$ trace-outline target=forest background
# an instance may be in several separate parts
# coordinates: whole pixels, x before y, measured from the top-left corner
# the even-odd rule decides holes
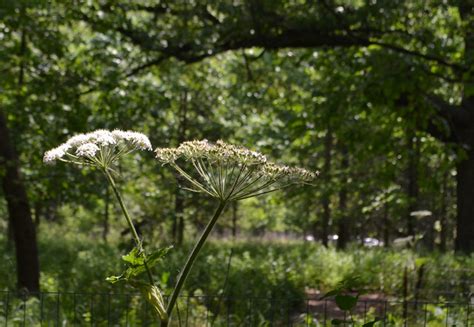
[[[434,1],[330,1],[136,1],[5,1],[0,1],[0,175],[1,181],[0,224],[2,289],[69,290],[107,288],[102,279],[117,267],[106,259],[126,251],[130,235],[106,184],[95,171],[76,170],[58,163],[53,169],[42,164],[43,153],[74,134],[99,129],[132,129],[148,134],[154,147],[173,146],[190,139],[224,140],[260,151],[272,158],[322,172],[315,186],[302,187],[239,203],[228,209],[214,232],[217,244],[209,248],[206,261],[220,266],[232,257],[242,280],[255,275],[255,262],[263,262],[255,288],[275,292],[282,283],[296,281],[291,289],[302,293],[305,287],[323,288],[354,272],[367,272],[366,285],[391,289],[391,281],[380,282],[380,270],[411,262],[413,252],[391,252],[394,240],[407,239],[419,255],[432,255],[436,264],[459,268],[473,267],[468,255],[474,251],[474,7],[472,0]],[[151,153],[122,162],[120,183],[145,241],[155,245],[174,243],[177,251],[160,273],[166,285],[182,259],[180,247],[186,248],[204,226],[207,212],[214,207],[204,197],[183,191],[179,178],[157,164]],[[222,290],[222,269],[204,281],[199,273],[189,289]],[[374,250],[360,250],[365,245],[378,245]],[[270,270],[279,278],[265,279]],[[300,272],[288,279],[288,269]]]

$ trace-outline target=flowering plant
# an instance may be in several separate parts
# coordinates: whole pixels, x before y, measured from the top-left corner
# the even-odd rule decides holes
[[[301,183],[309,183],[314,180],[317,174],[298,167],[290,167],[269,162],[263,154],[219,141],[213,144],[206,140],[183,142],[178,148],[159,148],[155,149],[156,157],[162,164],[169,164],[193,186],[189,190],[196,192],[201,192],[225,202],[244,199],[272,192],[291,185]],[[191,164],[195,174],[190,173],[183,169],[179,162],[180,159]]]
[[[44,162],[49,164],[58,161],[96,167],[103,172],[112,188],[134,237],[136,245],[129,254],[122,257],[128,268],[120,275],[106,278],[111,282],[125,281],[140,290],[155,309],[161,321],[161,326],[165,327],[169,325],[170,317],[178,297],[195,260],[221,214],[229,203],[265,194],[296,184],[310,184],[319,173],[295,167],[290,167],[269,162],[263,154],[219,141],[211,143],[206,140],[184,142],[176,148],[159,148],[155,150],[157,160],[164,165],[172,166],[191,185],[187,190],[203,193],[218,200],[217,208],[188,257],[182,269],[166,306],[161,291],[154,282],[151,268],[161,260],[171,247],[166,247],[148,255],[143,248],[142,241],[137,232],[113,177],[117,160],[127,154],[137,150],[151,150],[151,144],[146,136],[137,132],[114,130],[115,131],[99,130],[91,133],[76,135],[63,144],[45,153]],[[148,282],[144,282],[135,278],[143,272],[147,272]]]
[[[290,167],[269,162],[263,154],[219,141],[211,143],[206,140],[184,142],[176,148],[159,148],[155,150],[157,160],[164,165],[170,165],[191,184],[189,191],[204,193],[218,200],[218,205],[216,210],[188,257],[180,273],[167,305],[167,315],[170,316],[176,303],[177,299],[196,258],[221,214],[229,202],[241,200],[272,192],[294,184],[307,184],[312,182],[319,173],[295,167]],[[162,326],[167,326],[169,322],[163,322]]]
[[[135,228],[131,217],[126,207],[113,176],[116,172],[114,168],[117,162],[121,157],[137,150],[152,150],[151,144],[147,136],[141,133],[130,131],[112,130],[98,130],[90,133],[73,136],[68,141],[53,149],[46,152],[43,159],[44,163],[51,164],[60,161],[79,165],[96,167],[104,173],[117,199],[134,238],[135,246],[128,254],[121,258],[127,264],[127,268],[121,275],[108,277],[107,280],[112,283],[120,281],[125,281],[140,290],[155,309],[161,320],[167,320],[167,316],[163,297],[159,288],[155,285],[151,269],[154,265],[158,263],[171,247],[164,248],[148,255],[143,248],[143,243]],[[145,271],[148,277],[148,282],[141,281],[136,278]]]

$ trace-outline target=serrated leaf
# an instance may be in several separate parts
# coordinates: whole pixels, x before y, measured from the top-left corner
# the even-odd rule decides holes
[[[138,248],[134,247],[127,255],[122,256],[123,261],[127,263],[128,267],[122,274],[123,279],[129,279],[137,276],[146,271],[144,254],[139,252]],[[146,259],[146,263],[149,269],[154,266],[168,253],[172,246],[161,248],[154,252],[149,255]]]
[[[339,294],[335,296],[335,301],[337,305],[341,310],[345,311],[349,311],[357,304],[358,298],[350,295],[343,295]]]
[[[124,273],[123,275],[128,279],[132,277],[135,277],[146,271],[146,269],[144,265],[139,265],[141,266],[136,266],[127,268]]]
[[[137,247],[135,247],[126,255],[122,256],[122,260],[133,266],[137,266],[145,264],[144,263],[144,261],[143,254],[140,253]]]
[[[167,247],[161,248],[155,251],[148,256],[147,257],[146,262],[148,267],[150,268],[154,266],[173,248],[173,246],[169,246]]]

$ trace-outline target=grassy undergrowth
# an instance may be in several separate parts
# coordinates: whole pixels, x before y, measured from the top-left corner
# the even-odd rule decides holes
[[[303,298],[308,289],[324,292],[332,288],[342,279],[352,276],[360,276],[361,287],[369,292],[377,292],[393,296],[401,296],[405,287],[411,295],[417,287],[431,291],[436,290],[439,294],[427,291],[418,296],[439,296],[442,290],[462,287],[463,282],[473,278],[474,258],[435,253],[422,256],[410,250],[390,250],[379,248],[351,248],[345,251],[337,251],[333,248],[325,248],[316,243],[293,241],[229,241],[215,240],[206,245],[186,284],[187,294],[223,295],[237,297],[254,297]],[[41,286],[43,291],[112,292],[127,292],[122,286],[110,285],[105,281],[105,277],[121,271],[120,263],[110,259],[127,252],[128,245],[113,241],[106,243],[95,240],[86,234],[67,232],[52,229],[45,233],[40,232],[39,244],[41,271]],[[191,244],[186,244],[172,250],[155,272],[163,288],[170,288]],[[5,248],[6,240],[0,240],[2,261],[0,268],[0,289],[14,289],[15,281],[15,267],[13,250]],[[404,273],[406,267],[408,280],[404,284]]]
[[[265,322],[270,319],[285,320],[304,311],[304,299],[309,295],[321,294],[335,287],[340,280],[359,275],[360,289],[379,298],[435,301],[442,300],[466,300],[474,273],[474,257],[467,257],[436,253],[421,255],[409,250],[372,249],[352,247],[344,251],[336,251],[333,247],[327,248],[313,242],[291,241],[233,241],[213,240],[206,245],[186,283],[184,295],[192,298],[183,298],[180,303],[181,307],[192,308],[187,314],[194,319],[217,319],[216,326],[227,322],[226,311],[233,310],[232,318],[236,323],[249,324],[248,319]],[[58,313],[64,321],[87,322],[97,319],[110,319],[120,324],[133,319],[133,325],[140,326],[147,319],[153,319],[143,304],[132,298],[132,302],[127,304],[125,298],[118,296],[109,297],[106,293],[125,294],[135,291],[119,284],[111,285],[105,281],[105,277],[121,271],[123,267],[113,258],[126,253],[130,245],[118,241],[118,237],[107,243],[94,239],[93,234],[66,232],[60,228],[50,228],[47,233],[40,229],[39,243],[42,291],[55,292],[76,292],[81,294],[61,296],[61,311],[56,310],[58,300],[54,294],[39,299],[31,298],[27,305],[17,301],[9,304],[4,295],[0,300],[1,308],[0,317],[6,317],[5,307],[20,321],[29,314],[34,321],[41,321],[43,307],[52,322],[57,320]],[[191,245],[189,243],[174,249],[154,272],[162,287],[168,293]],[[0,290],[15,289],[15,267],[13,250],[7,248],[5,240],[0,238],[0,256],[3,263],[0,267]],[[445,312],[435,305],[433,316],[436,321],[445,319]],[[161,246],[159,244],[149,244],[149,248]],[[436,318],[438,311],[443,314],[442,318]],[[230,303],[226,298],[237,299]],[[111,318],[109,300],[112,306]],[[25,308],[31,311],[25,315]]]

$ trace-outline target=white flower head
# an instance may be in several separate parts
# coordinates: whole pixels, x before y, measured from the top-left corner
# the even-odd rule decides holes
[[[107,130],[97,130],[90,133],[84,134],[79,134],[72,137],[65,143],[53,149],[46,152],[43,159],[44,162],[50,164],[58,161],[64,161],[82,165],[91,165],[98,166],[102,168],[109,168],[118,159],[122,156],[136,150],[152,150],[150,141],[144,134],[136,132],[115,130],[111,132]]]
[[[175,168],[179,173],[193,185],[193,191],[206,193],[223,201],[239,200],[274,191],[293,184],[302,183],[309,183],[316,178],[318,172],[311,172],[301,168],[284,166],[269,162],[263,154],[238,146],[228,144],[220,140],[215,143],[211,143],[206,140],[184,142],[176,148],[159,148],[155,150],[157,160],[164,164],[168,164]],[[189,172],[180,161],[187,162],[193,169]]]
[[[95,142],[94,143],[100,146],[108,146],[115,145],[117,142],[113,135],[110,131],[104,130],[98,130],[91,133],[92,134],[91,138],[95,138]]]
[[[81,145],[76,149],[76,150],[75,154],[79,157],[87,157],[91,158],[95,156],[98,151],[100,151],[99,147],[96,144],[92,143],[86,143]]]
[[[70,148],[70,145],[65,143],[54,149],[47,151],[44,155],[43,161],[48,164],[50,164],[60,159],[65,156],[67,152]]]
[[[113,131],[112,132],[112,136],[118,141],[128,142],[129,144],[138,149],[151,151],[152,149],[151,143],[148,138],[148,137],[141,133],[131,131],[127,131],[115,130]]]

